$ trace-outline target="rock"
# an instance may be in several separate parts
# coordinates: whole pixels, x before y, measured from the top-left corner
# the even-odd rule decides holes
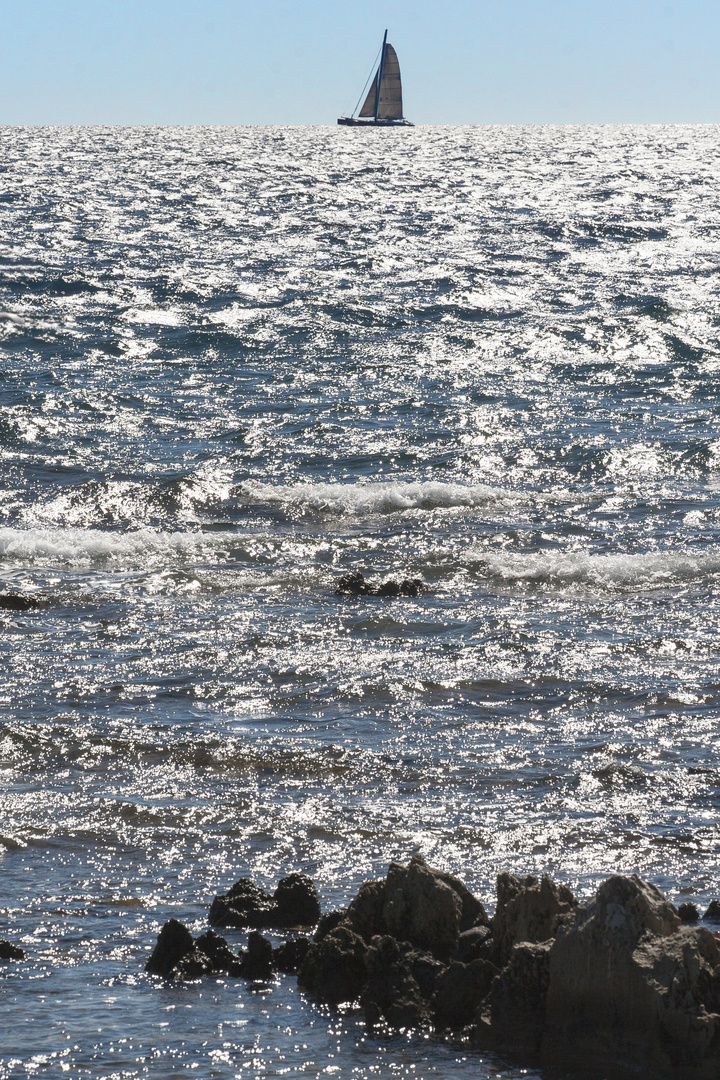
[[[485,959],[490,960],[494,951],[491,930],[486,926],[477,926],[465,931],[460,934],[455,959],[460,962],[466,964],[476,959]]]
[[[434,871],[440,880],[451,887],[460,898],[462,906],[461,910],[460,929],[461,933],[476,927],[490,927],[490,921],[483,905],[467,888],[459,879],[448,873],[440,871]]]
[[[336,587],[336,595],[392,597],[403,596],[416,597],[426,590],[424,584],[420,578],[396,580],[390,579],[378,585],[374,585],[367,581],[361,572],[347,574],[340,578]]]
[[[173,970],[185,956],[193,952],[194,945],[191,933],[187,927],[175,919],[170,919],[164,925],[159,933],[156,946],[146,963],[145,971],[166,977],[170,977]]]
[[[321,916],[316,929],[313,940],[317,942],[322,940],[339,925],[347,919],[348,912],[346,908],[327,913]]]
[[[234,954],[230,949],[226,940],[212,930],[209,930],[195,940],[195,948],[207,956],[210,961],[212,972],[226,973],[232,976],[240,976],[242,972],[242,958]]]
[[[248,935],[248,949],[242,960],[239,973],[245,978],[252,981],[266,981],[270,976],[273,970],[273,949],[269,940],[255,930]]]
[[[364,1009],[366,1022],[371,1028],[383,1021],[394,1028],[402,1029],[425,1028],[430,1026],[429,998],[442,965],[427,954],[416,951],[407,942],[400,942],[389,936],[375,936],[365,955],[366,981],[361,994],[361,1002]]]
[[[678,914],[683,924],[696,924],[699,920],[700,914],[696,905],[691,902],[686,902],[678,906]]]
[[[268,925],[267,920],[273,905],[272,897],[249,879],[239,879],[227,893],[215,897],[210,908],[209,921],[212,925],[238,927],[260,927]]]
[[[271,927],[286,928],[316,924],[320,916],[320,905],[317,891],[311,879],[305,875],[294,873],[282,879],[272,896],[248,879],[241,879],[225,894],[216,896],[210,908],[209,920],[212,925],[224,926],[264,928]]]
[[[366,979],[365,956],[367,947],[360,936],[344,925],[340,925],[319,942],[311,944],[298,974],[298,986],[321,1001],[334,1005],[358,1000]]]
[[[716,922],[720,922],[720,903],[717,899],[710,902],[710,903],[703,917],[706,920]]]
[[[561,924],[574,916],[578,903],[570,890],[565,885],[557,885],[545,874],[540,881],[532,875],[522,879],[506,872],[499,875],[497,881],[498,902],[492,921],[492,930],[496,960],[500,966],[508,962],[514,944],[522,942],[541,942],[554,938]]]
[[[445,1029],[459,1030],[471,1023],[482,1001],[489,992],[492,981],[498,974],[498,970],[491,962],[480,959],[472,961],[468,964],[456,961],[447,966],[438,977],[434,994],[431,1003],[435,1027],[441,1031]]]
[[[606,1068],[641,1068],[654,1077],[676,1080],[716,1080],[720,1073],[720,954],[717,936],[706,928],[683,927],[673,906],[658,888],[633,877],[614,876],[600,886],[593,900],[579,910],[574,924],[561,930],[550,951],[550,972],[542,1055],[550,1064],[602,1066]]]
[[[492,1036],[497,1044],[511,1046],[517,1053],[536,1055],[539,1051],[544,1030],[546,1003],[549,983],[550,953],[555,942],[551,940],[539,943],[522,942],[513,946],[508,963],[491,985],[487,1002]]]
[[[0,939],[0,960],[10,960],[25,959],[25,951],[21,948],[4,939]]]
[[[463,905],[459,894],[442,880],[441,872],[428,867],[421,855],[414,855],[407,867],[392,862],[385,883],[385,897],[382,913],[387,933],[429,952],[439,960],[448,960],[456,953]]]
[[[310,939],[304,936],[299,936],[285,942],[273,950],[272,958],[275,969],[284,973],[295,974],[299,971],[304,961],[311,943]]]
[[[0,609],[22,612],[35,609],[41,606],[39,601],[35,598],[14,594],[5,593],[0,595]]]
[[[270,913],[273,920],[269,925],[280,927],[312,926],[317,923],[321,915],[320,902],[316,887],[308,876],[294,873],[281,880],[273,896],[273,906]]]
[[[383,913],[386,895],[386,882],[382,880],[365,882],[360,887],[356,896],[349,905],[344,922],[353,932],[357,934],[367,943],[375,936],[380,936],[385,933],[385,923]]]

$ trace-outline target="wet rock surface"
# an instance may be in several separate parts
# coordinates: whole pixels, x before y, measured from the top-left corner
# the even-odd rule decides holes
[[[0,961],[17,960],[25,958],[25,951],[21,948],[4,939],[0,939]]]
[[[36,609],[41,606],[41,602],[37,599],[20,594],[4,593],[0,593],[0,610],[5,610],[19,612],[23,612]]]
[[[236,955],[213,929],[195,939],[184,925],[171,919],[162,929],[145,969],[175,981],[222,973],[264,982],[275,972],[297,973],[299,988],[327,1006],[358,1005],[369,1029],[416,1030],[479,1050],[496,1050],[536,1066],[571,1069],[576,1076],[635,1077],[644,1080],[716,1080],[720,1074],[720,933],[700,924],[698,908],[688,902],[677,909],[658,888],[636,877],[611,876],[585,904],[547,876],[520,878],[504,871],[497,878],[497,904],[493,919],[463,883],[414,855],[407,864],[391,863],[386,878],[363,883],[348,908],[321,915],[316,889],[310,879],[295,873],[282,881],[272,896],[245,878],[213,903],[210,916],[237,919],[240,926],[280,919],[296,924],[314,915],[315,936],[296,935],[275,947],[255,929],[249,934],[247,951]],[[714,901],[704,916],[711,922],[720,913]]]
[[[307,876],[296,873],[282,879],[272,896],[248,879],[242,879],[235,883],[228,893],[216,896],[210,908],[209,920],[212,925],[234,927],[270,928],[270,927],[285,928],[316,925],[321,914],[319,897],[314,884]]]
[[[414,597],[421,595],[427,589],[420,578],[395,580],[389,579],[382,583],[374,584],[366,580],[362,573],[357,572],[344,575],[339,580],[335,590],[337,596],[366,596],[395,597],[399,596]]]

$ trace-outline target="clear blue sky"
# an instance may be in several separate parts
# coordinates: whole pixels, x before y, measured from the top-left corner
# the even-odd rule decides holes
[[[387,26],[403,71],[406,116],[420,123],[539,123],[720,122],[720,0],[397,0],[29,0],[0,0],[0,124],[329,124],[355,104]]]

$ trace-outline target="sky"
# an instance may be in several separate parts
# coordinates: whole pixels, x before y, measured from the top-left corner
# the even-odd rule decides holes
[[[73,0],[0,0],[0,125],[151,124],[332,124],[355,106],[387,28],[402,65],[405,115],[418,124],[589,123],[720,123],[720,0],[393,0]]]

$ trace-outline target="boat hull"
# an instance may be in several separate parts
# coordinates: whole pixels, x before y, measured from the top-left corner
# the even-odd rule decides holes
[[[381,127],[385,128],[392,127],[412,127],[416,125],[406,119],[382,119],[351,117],[342,117],[337,120],[338,125],[348,126],[365,127]]]

